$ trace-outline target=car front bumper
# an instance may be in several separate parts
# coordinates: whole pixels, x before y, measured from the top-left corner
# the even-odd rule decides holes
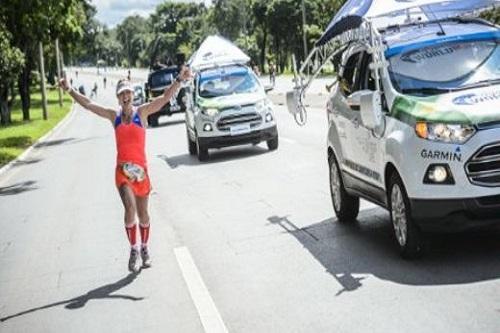
[[[461,199],[410,199],[410,203],[412,210],[412,216],[420,227],[425,231],[448,232],[462,231],[472,229],[494,226],[500,226],[500,195],[487,196],[475,198]]]
[[[278,136],[277,126],[273,126],[265,129],[258,130],[245,134],[233,136],[227,135],[223,136],[201,137],[198,138],[200,144],[208,148],[219,148],[238,145],[254,143],[258,143],[264,141],[270,140]]]

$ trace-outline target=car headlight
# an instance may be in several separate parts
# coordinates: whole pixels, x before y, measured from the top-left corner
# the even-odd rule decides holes
[[[255,106],[256,110],[259,112],[271,111],[272,109],[272,105],[270,101],[266,98],[256,103]]]
[[[437,141],[447,143],[460,144],[464,143],[474,135],[475,131],[474,127],[470,125],[458,124],[429,123],[426,122],[417,122],[415,126],[415,130],[418,136],[424,139],[433,141]]]
[[[217,115],[219,111],[215,108],[202,108],[201,110],[202,114],[207,115],[205,116],[213,117]]]

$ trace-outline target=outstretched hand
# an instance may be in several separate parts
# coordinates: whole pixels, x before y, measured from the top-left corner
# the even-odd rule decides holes
[[[185,66],[182,66],[181,70],[179,74],[179,76],[182,81],[186,81],[191,79],[193,76],[193,75],[189,67]]]
[[[67,78],[63,78],[59,80],[59,85],[64,91],[68,91],[70,88],[69,84],[66,79]]]

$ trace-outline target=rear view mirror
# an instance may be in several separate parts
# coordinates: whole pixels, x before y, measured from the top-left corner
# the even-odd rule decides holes
[[[383,124],[383,116],[381,102],[381,97],[380,93],[376,91],[365,90],[360,92],[360,107],[362,123],[366,128],[373,130],[379,129]]]

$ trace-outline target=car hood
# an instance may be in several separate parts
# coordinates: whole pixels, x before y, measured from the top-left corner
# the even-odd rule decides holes
[[[417,121],[422,121],[465,124],[475,125],[484,123],[500,121],[500,85],[470,89],[428,97],[420,97],[404,95],[399,95],[395,100],[391,109],[391,115],[406,123],[413,124]]]
[[[266,97],[265,93],[259,92],[254,93],[236,94],[211,98],[205,98],[199,97],[197,101],[198,106],[204,108],[218,108],[218,109],[244,105],[254,104],[262,100]]]

